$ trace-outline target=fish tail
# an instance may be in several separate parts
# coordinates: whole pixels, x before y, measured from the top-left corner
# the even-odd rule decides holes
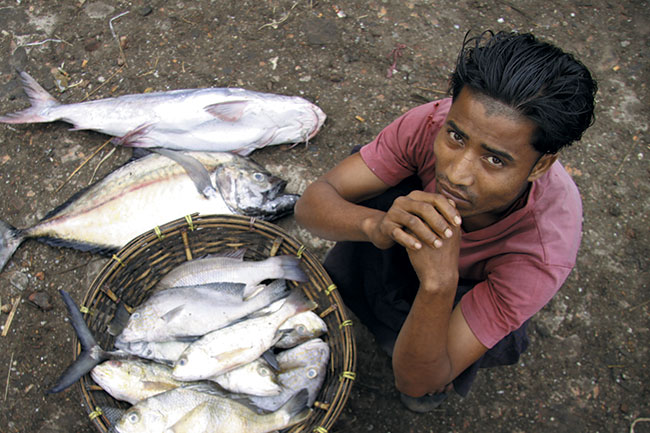
[[[74,329],[81,344],[82,350],[79,356],[64,372],[53,387],[46,391],[46,394],[61,392],[73,384],[84,375],[89,372],[97,365],[108,358],[107,354],[97,344],[94,337],[83,319],[81,313],[69,294],[61,288],[60,292],[69,314],[70,322]]]
[[[300,267],[300,260],[297,256],[284,255],[275,257],[279,264],[282,270],[282,276],[279,278],[301,282],[305,282],[309,280],[306,274]]]
[[[53,97],[28,74],[23,71],[19,72],[22,81],[24,90],[28,97],[31,104],[30,108],[20,111],[2,116],[0,116],[0,123],[19,124],[26,123],[51,122],[56,118],[43,116],[43,110],[61,104]]]
[[[0,221],[0,271],[2,270],[15,251],[24,239],[21,231],[2,221]]]
[[[277,412],[281,412],[287,416],[289,420],[287,427],[298,423],[306,419],[310,415],[311,411],[308,405],[308,400],[309,394],[307,389],[303,388],[287,401]]]

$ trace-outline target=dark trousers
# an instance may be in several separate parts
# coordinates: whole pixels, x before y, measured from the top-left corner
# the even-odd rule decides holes
[[[404,248],[396,245],[386,250],[381,250],[366,242],[338,242],[328,254],[324,263],[325,268],[340,292],[345,304],[375,336],[381,347],[391,356],[394,343],[411,307],[419,286],[419,281]],[[510,365],[517,362],[521,353],[527,349],[528,341],[526,333],[527,321],[522,326],[505,337],[457,377],[453,382],[455,391],[462,396],[467,395],[476,376],[478,369],[502,365]],[[361,204],[370,207],[386,211],[398,196],[406,195],[413,190],[422,188],[420,181],[417,177],[411,177],[380,195]],[[476,281],[460,281],[454,303],[455,305],[474,285]]]

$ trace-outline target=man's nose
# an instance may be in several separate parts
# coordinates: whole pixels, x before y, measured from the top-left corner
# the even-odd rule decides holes
[[[452,163],[451,168],[447,174],[448,179],[452,184],[460,186],[471,186],[474,180],[476,159],[468,150],[457,156]]]

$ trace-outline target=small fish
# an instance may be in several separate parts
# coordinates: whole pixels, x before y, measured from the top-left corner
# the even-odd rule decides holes
[[[196,286],[171,288],[155,292],[138,307],[130,317],[126,326],[115,342],[118,347],[124,343],[143,341],[149,342],[174,340],[183,337],[197,337],[224,327],[289,295],[285,280],[276,280],[257,296],[247,300],[243,300],[244,283],[218,283]]]
[[[265,360],[259,358],[223,374],[207,378],[215,382],[225,389],[231,392],[236,393],[258,396],[269,396],[278,395],[283,391],[277,380],[277,375]]]
[[[175,380],[172,376],[170,367],[153,362],[136,359],[129,360],[108,360],[94,367],[91,372],[91,377],[99,386],[116,399],[133,404],[152,396],[189,383]]]
[[[299,392],[283,406],[274,412],[266,414],[258,414],[247,406],[216,392],[206,385],[195,385],[187,387],[181,387],[153,396],[134,405],[126,412],[115,427],[119,433],[213,433],[217,432],[240,433],[265,433],[283,429],[299,423],[308,417],[312,410],[306,406],[307,398],[307,391]]]
[[[122,166],[97,183],[70,198],[66,203],[47,214],[39,223],[24,229],[17,229],[0,220],[0,271],[22,241],[28,238],[34,238],[56,246],[65,246],[87,251],[103,253],[113,253],[137,236],[157,226],[195,212],[202,214],[239,214],[272,220],[292,212],[298,195],[283,194],[286,182],[272,175],[250,159],[223,152],[195,152],[187,154],[204,165],[220,193],[208,198],[198,192],[196,186],[183,167],[166,157],[155,154],[151,154]]]
[[[162,289],[172,287],[198,285],[219,282],[246,283],[243,296],[245,300],[256,294],[265,287],[261,282],[270,279],[283,279],[304,282],[309,279],[300,266],[300,260],[297,256],[281,255],[257,261],[251,260],[244,260],[228,257],[207,257],[188,261],[176,267],[161,279],[156,288]]]
[[[71,104],[61,104],[45,90],[26,72],[19,72],[24,88],[31,104],[30,108],[0,117],[0,122],[12,124],[63,121],[73,124],[73,130],[93,130],[117,137],[116,143],[136,147],[160,147],[179,150],[212,151],[231,151],[246,156],[259,147],[284,143],[296,143],[308,140],[315,136],[326,119],[326,115],[319,107],[300,97],[262,93],[236,88],[213,88],[178,90],[129,95]]]
[[[306,311],[290,318],[281,325],[279,332],[282,332],[283,334],[279,341],[275,343],[274,347],[282,349],[292,348],[311,339],[318,337],[328,332],[326,323],[313,311]]]
[[[315,401],[325,379],[330,355],[330,349],[328,344],[319,338],[315,338],[291,349],[280,352],[277,356],[279,371],[277,378],[283,390],[278,396],[262,397],[250,396],[250,402],[257,407],[266,411],[275,411],[289,400],[298,392],[306,389],[309,395],[307,404],[311,407]]]
[[[211,376],[219,375],[256,359],[274,345],[279,326],[290,317],[301,312],[315,308],[316,304],[312,301],[308,300],[300,288],[295,288],[277,312],[241,321],[209,333],[192,343],[179,358],[174,365],[173,377],[179,380],[199,380]]]

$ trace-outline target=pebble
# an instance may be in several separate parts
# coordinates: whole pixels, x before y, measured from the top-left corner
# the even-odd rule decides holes
[[[44,311],[48,311],[53,308],[50,295],[46,292],[42,291],[36,291],[31,293],[28,297],[28,299],[31,303],[35,305]]]
[[[153,12],[153,11],[152,7],[147,5],[147,6],[140,7],[138,10],[139,15],[144,16],[142,17],[147,16]]]
[[[10,283],[16,288],[21,291],[24,291],[27,287],[29,283],[29,279],[27,275],[21,272],[15,272],[11,275],[10,279]]]

